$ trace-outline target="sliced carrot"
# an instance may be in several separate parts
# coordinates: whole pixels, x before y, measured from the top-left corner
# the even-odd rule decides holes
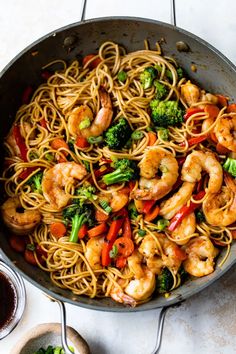
[[[86,224],[83,224],[80,229],[78,233],[78,238],[80,239],[84,238],[87,234],[88,229]]]
[[[127,258],[122,256],[118,256],[115,261],[116,265],[116,267],[120,269],[125,267],[127,263]]]
[[[24,252],[24,257],[27,263],[28,263],[35,266],[36,264],[37,266],[37,262],[35,257],[34,252],[27,249]]]
[[[91,70],[92,69],[96,68],[99,64],[101,61],[101,60],[97,55],[93,54],[90,54],[86,56],[83,59],[83,66],[85,66],[90,60],[90,64],[89,62],[88,66]]]
[[[224,107],[228,105],[228,100],[225,96],[218,94],[216,96],[218,99],[218,104],[220,107]]]
[[[236,113],[236,104],[235,103],[233,104],[228,105],[227,109],[227,113]]]
[[[50,231],[53,236],[57,238],[59,238],[63,237],[66,233],[66,228],[64,224],[60,222],[55,222],[50,225]]]
[[[230,152],[230,150],[229,150],[219,143],[217,143],[216,147],[216,151],[220,154],[224,154],[224,155]]]
[[[86,148],[90,146],[90,145],[86,138],[82,137],[83,136],[78,136],[76,140],[75,145],[80,148]]]
[[[143,201],[143,213],[146,214],[147,214],[154,205],[156,201],[157,200],[145,200],[147,201]]]
[[[123,225],[123,232],[122,236],[125,237],[131,238],[132,236],[131,224],[128,216],[126,217],[125,217]]]
[[[145,215],[144,220],[149,222],[153,220],[158,216],[160,209],[158,206],[155,206]]]
[[[220,110],[216,105],[208,104],[204,107],[204,110],[207,114],[208,112],[209,118],[216,118],[220,111]]]
[[[118,255],[120,255],[124,257],[128,257],[129,256],[133,253],[134,249],[134,244],[131,238],[125,237],[118,237],[120,238],[116,239],[113,245],[114,246],[116,246],[118,250]]]
[[[106,214],[98,209],[96,209],[95,214],[95,219],[99,222],[103,222],[108,220],[109,218],[109,216],[110,215]]]
[[[102,223],[94,227],[87,232],[89,237],[91,238],[94,237],[98,236],[106,232],[107,230],[107,224],[104,222],[102,222]]]
[[[19,253],[23,253],[25,251],[26,245],[25,240],[22,236],[12,235],[9,238],[9,242],[12,249],[15,251]]]
[[[149,141],[148,142],[148,146],[150,146],[154,145],[157,139],[157,136],[155,132],[149,131],[151,132],[148,132]]]
[[[69,149],[69,147],[67,143],[61,138],[55,138],[51,143],[51,147],[56,150],[60,149],[62,148],[70,150]],[[68,154],[68,152],[64,151],[63,150],[63,153],[66,157]]]

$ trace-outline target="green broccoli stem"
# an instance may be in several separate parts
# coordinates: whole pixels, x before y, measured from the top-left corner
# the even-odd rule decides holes
[[[120,170],[119,168],[114,171],[110,173],[103,176],[103,182],[107,185],[129,181],[130,179],[127,175],[125,171]]]
[[[78,239],[78,233],[83,224],[86,222],[86,218],[84,214],[78,215],[80,214],[76,214],[72,219],[72,228],[69,240],[70,242],[77,243]]]

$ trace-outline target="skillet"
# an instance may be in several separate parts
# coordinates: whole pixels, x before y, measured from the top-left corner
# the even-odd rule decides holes
[[[179,28],[160,22],[141,18],[119,17],[111,17],[84,21],[67,26],[48,34],[32,44],[15,57],[4,69],[0,75],[0,103],[1,119],[0,142],[6,136],[14,119],[15,114],[21,103],[22,92],[29,85],[36,87],[42,82],[40,74],[42,66],[55,59],[61,59],[69,61],[97,51],[99,46],[106,40],[111,40],[124,46],[128,52],[143,49],[143,40],[148,38],[151,48],[154,48],[156,40],[161,41],[164,54],[175,58],[179,65],[183,67],[189,77],[207,90],[222,93],[235,100],[236,96],[235,82],[236,78],[236,69],[233,64],[216,49],[204,41],[192,34]],[[77,296],[66,290],[58,288],[51,283],[47,273],[26,263],[21,255],[17,254],[11,249],[7,240],[8,232],[0,223],[0,244],[2,257],[14,269],[22,275],[29,281],[48,295],[60,301],[95,310],[122,312],[141,311],[167,307],[177,304],[207,287],[224,274],[236,262],[236,244],[233,245],[229,256],[221,268],[217,267],[214,273],[205,277],[188,281],[179,288],[174,290],[169,298],[159,297],[154,298],[150,301],[135,308],[128,308],[109,299],[91,299],[81,296]],[[180,41],[187,44],[183,51],[178,50]],[[197,67],[197,73],[192,72],[190,66],[194,63]],[[2,166],[3,150],[1,146],[0,155],[0,166]],[[222,255],[218,260],[220,264]]]

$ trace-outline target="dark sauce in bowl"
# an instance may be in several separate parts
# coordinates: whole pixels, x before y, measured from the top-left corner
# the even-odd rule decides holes
[[[11,281],[4,273],[0,272],[0,331],[9,324],[13,318],[17,307],[17,297],[16,290],[12,282]]]

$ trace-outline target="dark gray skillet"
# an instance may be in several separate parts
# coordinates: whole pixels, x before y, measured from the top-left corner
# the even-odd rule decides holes
[[[144,40],[147,39],[153,49],[156,41],[161,41],[164,54],[173,57],[185,70],[190,78],[198,82],[200,86],[210,91],[227,95],[232,99],[236,99],[236,67],[216,49],[201,39],[190,33],[174,26],[149,19],[122,17],[112,17],[89,20],[66,26],[47,35],[35,42],[20,53],[5,67],[0,76],[0,108],[1,120],[0,141],[6,135],[13,121],[15,114],[21,103],[22,91],[29,85],[36,87],[42,82],[40,74],[42,66],[55,59],[63,59],[69,62],[75,58],[96,52],[98,48],[104,41],[111,40],[124,46],[129,52],[142,49],[144,45]],[[8,241],[8,231],[0,224],[0,245],[3,257],[9,264],[29,281],[48,295],[60,301],[95,310],[122,312],[142,311],[165,307],[176,304],[204,289],[220,277],[235,263],[236,255],[236,244],[233,245],[229,256],[221,268],[217,267],[213,274],[199,279],[189,280],[182,286],[172,292],[169,298],[158,296],[150,301],[135,308],[125,307],[109,299],[90,299],[86,297],[73,295],[70,291],[59,289],[51,283],[47,273],[26,263],[21,255],[15,253],[10,247]],[[179,51],[176,45],[180,40],[189,46],[189,51]],[[196,64],[197,73],[191,71],[191,64]],[[2,166],[2,150],[0,156]]]

